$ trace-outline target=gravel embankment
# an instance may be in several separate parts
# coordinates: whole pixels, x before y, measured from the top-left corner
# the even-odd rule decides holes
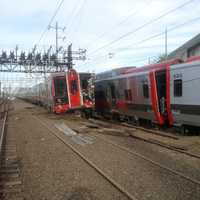
[[[13,131],[17,136],[17,147],[18,155],[21,161],[22,181],[24,199],[31,200],[31,199],[46,200],[76,200],[111,199],[126,199],[122,194],[111,185],[68,148],[55,137],[49,133],[47,129],[43,127],[29,114],[31,105],[20,101],[19,100],[15,106],[15,111],[11,112],[9,121],[10,125],[9,131]]]

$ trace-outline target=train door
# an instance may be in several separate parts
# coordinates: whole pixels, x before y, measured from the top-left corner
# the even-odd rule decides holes
[[[116,102],[116,91],[114,83],[109,83],[107,89],[107,95],[108,101],[112,107],[115,106]]]
[[[166,95],[167,97],[166,90],[166,70],[161,70],[163,71],[156,71],[150,72],[151,91],[151,95],[152,107],[154,111],[157,122],[161,125],[163,125],[165,122],[167,118],[166,105]]]
[[[82,104],[81,96],[80,85],[79,75],[77,74],[75,70],[71,70],[67,72],[68,91],[69,101],[69,106],[71,109],[80,107]]]
[[[167,113],[166,106],[166,70],[161,70],[163,71],[157,71],[155,75],[156,75],[156,79],[157,91],[158,100],[159,110],[162,116],[163,115],[165,118]]]

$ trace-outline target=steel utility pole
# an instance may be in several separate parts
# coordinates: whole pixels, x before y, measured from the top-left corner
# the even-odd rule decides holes
[[[56,20],[56,28],[55,26],[56,34],[56,56],[58,53],[58,22]]]
[[[18,61],[17,57],[18,57],[17,51],[18,53],[18,46],[17,44],[15,50],[16,62]]]
[[[58,57],[59,47],[58,41],[59,39],[63,39],[66,37],[59,37],[59,35],[58,31],[61,30],[62,30],[64,33],[65,27],[60,27],[58,26],[58,22],[56,22],[55,26],[51,26],[51,25],[47,28],[51,29],[55,29],[56,37],[56,42],[55,40],[56,46],[56,57]]]
[[[73,64],[72,51],[72,45],[71,43],[68,47],[68,69],[72,69],[73,68]]]
[[[86,49],[78,49],[78,51],[72,51],[72,43],[69,45],[68,46],[67,53],[65,50],[64,54],[64,57],[62,58],[67,59],[67,65],[68,69],[72,69],[73,67],[73,60],[85,60],[86,58]],[[66,57],[65,55],[66,53],[67,55]]]
[[[167,29],[167,28],[166,26],[165,33],[165,58],[167,61],[168,51],[168,35],[166,34],[168,34]]]

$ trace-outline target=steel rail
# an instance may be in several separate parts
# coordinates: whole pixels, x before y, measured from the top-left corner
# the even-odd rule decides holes
[[[196,154],[188,152],[184,150],[176,148],[176,147],[165,144],[158,141],[150,140],[136,136],[132,134],[129,134],[129,137],[135,138],[135,139],[143,141],[147,143],[153,144],[159,146],[160,146],[167,149],[183,154],[188,156],[191,157],[198,159],[200,159],[200,156]],[[150,130],[142,127],[133,126],[132,128],[138,129],[139,130],[148,132],[152,132],[154,130]],[[115,122],[111,121],[110,124],[126,127],[129,128],[127,127],[131,128],[132,127],[129,127],[133,125],[128,126],[125,124],[118,124]],[[105,121],[103,120],[99,120],[102,121],[104,123]],[[166,137],[168,137],[167,135]]]
[[[140,126],[132,125],[121,123],[120,125],[124,126],[128,128],[135,128],[139,130],[145,131],[151,133],[155,135],[159,135],[159,136],[168,138],[176,140],[180,139],[179,138],[179,137],[172,135],[168,135],[170,134],[169,132],[159,131],[152,129],[148,129]]]
[[[0,158],[2,155],[2,151],[3,143],[5,135],[5,126],[7,118],[8,112],[7,110],[4,115],[3,124],[1,131],[0,142]]]
[[[152,129],[153,128],[148,129],[144,127],[139,126],[130,124],[126,122],[117,122],[113,120],[109,121],[109,122],[115,125],[121,126],[129,128],[133,128],[144,131],[154,134],[154,135],[158,135],[162,137],[170,138],[171,139],[178,140],[181,139],[177,136],[171,134],[173,133],[161,131],[160,130],[156,130]],[[100,119],[99,121],[108,122],[103,119]]]
[[[125,147],[119,145],[115,143],[108,139],[105,139],[95,134],[95,138],[96,137],[100,139],[105,142],[117,147],[122,150],[136,156],[153,164],[154,165],[155,165],[161,168],[174,174],[178,176],[194,183],[200,185],[200,181],[199,181],[188,176],[182,173],[165,166],[157,162],[152,160],[152,159],[147,158],[147,157],[142,155],[142,154],[135,152]]]
[[[96,171],[112,185],[123,194],[129,199],[132,200],[138,200],[137,198],[127,191],[124,187],[119,184],[111,177],[104,172],[95,164],[86,157],[70,144],[64,139],[56,133],[56,132],[49,128],[49,126],[38,117],[34,116],[32,116],[46,128],[55,136],[67,146],[83,160],[91,167]]]
[[[184,151],[184,150],[179,149],[172,146],[170,146],[166,144],[151,140],[146,139],[133,135],[130,134],[129,136],[138,140],[144,141],[144,142],[152,144],[163,147],[164,148],[180,153],[186,155],[190,157],[193,157],[197,159],[200,159],[200,156],[196,154]]]

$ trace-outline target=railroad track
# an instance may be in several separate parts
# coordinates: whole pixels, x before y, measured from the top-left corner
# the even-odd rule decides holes
[[[138,140],[144,141],[144,142],[156,145],[179,153],[187,155],[187,156],[195,158],[200,159],[200,156],[196,154],[188,152],[185,150],[179,147],[174,146],[166,144],[156,140],[151,140],[140,137],[137,136],[133,134],[129,134],[129,136]],[[171,138],[172,139],[177,140],[180,139],[176,136],[172,136],[166,133],[164,133],[160,131],[156,131],[156,129],[154,133],[154,130],[141,127],[131,125],[122,123],[118,123],[111,121],[109,121],[109,123],[103,120],[97,120],[93,121],[94,120],[89,120],[90,122],[95,123],[95,121],[97,121],[97,125],[98,124],[101,126],[107,125],[105,126],[110,126],[111,124],[124,127],[132,128],[140,130],[147,132],[148,132],[165,137]],[[100,122],[102,121],[102,123]]]
[[[118,190],[125,195],[128,199],[135,200],[137,199],[135,195],[132,194],[128,191],[123,186],[118,183],[110,176],[103,171],[93,162],[90,159],[84,155],[65,139],[56,131],[53,130],[46,122],[35,116],[32,116],[38,121],[45,127],[55,136],[67,146],[75,153],[81,158],[90,166],[94,169],[103,177],[110,183]],[[157,167],[161,168],[163,170],[167,171],[167,172],[182,178],[199,186],[200,186],[200,181],[190,177],[186,175],[168,167],[161,164],[146,157],[123,146],[121,146],[115,143],[110,140],[105,139],[95,134],[95,138],[96,137],[104,142],[117,148],[127,153],[146,161]]]
[[[138,157],[148,162],[165,170],[178,176],[194,183],[200,185],[200,181],[199,181],[188,176],[184,174],[172,169],[161,164],[155,161],[154,161],[139,153],[131,150],[123,146],[121,146],[115,143],[108,139],[105,139],[97,135],[96,136],[96,137],[103,141],[116,147],[128,153]]]
[[[106,143],[110,144],[128,153],[138,157],[148,162],[152,163],[152,164],[172,173],[187,180],[199,185],[200,185],[200,181],[192,178],[184,174],[172,169],[161,164],[137,152],[131,150],[114,142],[107,138],[107,139],[102,138],[102,137],[97,134],[95,134],[96,137],[101,140],[105,142]],[[200,157],[196,157],[199,158],[200,158]],[[172,150],[174,150],[173,148]]]
[[[0,114],[4,114],[1,126],[0,147],[0,199],[11,200],[21,200],[23,199],[21,195],[21,183],[19,167],[19,163],[17,159],[16,146],[15,140],[12,135],[7,134],[6,127],[7,120],[8,116],[8,109],[9,107],[8,102],[6,106],[5,105],[6,110]]]
[[[33,116],[37,121],[45,127],[55,136],[63,143],[68,147],[83,160],[98,173],[104,178],[113,186],[128,198],[128,199],[133,200],[139,200],[136,197],[129,192],[122,186],[115,181],[112,177],[108,175],[103,171],[95,164],[90,160],[86,157],[79,151],[75,148],[69,143],[64,139],[56,133],[56,132],[49,128],[49,126],[44,122],[42,120],[35,116]]]

